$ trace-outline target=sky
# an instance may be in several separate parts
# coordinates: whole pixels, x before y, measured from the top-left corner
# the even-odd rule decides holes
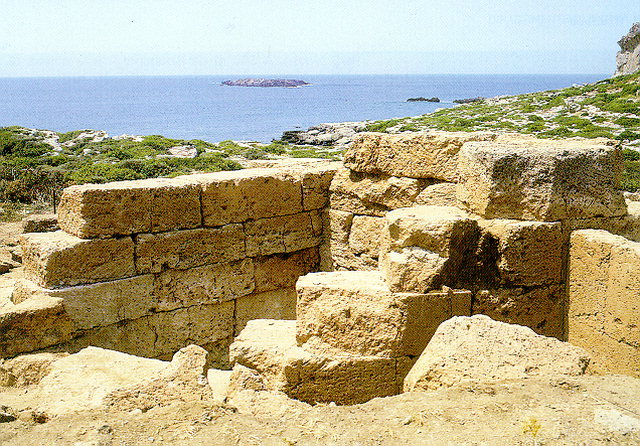
[[[619,48],[616,42],[640,17],[640,0],[456,0],[448,1],[422,0],[325,0],[312,2],[305,0],[170,0],[2,0],[0,11],[0,77],[44,76],[153,75],[364,74],[438,74],[585,73],[606,74],[615,71],[615,55]]]

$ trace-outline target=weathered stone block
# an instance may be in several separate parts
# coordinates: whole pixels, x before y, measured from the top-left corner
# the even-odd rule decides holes
[[[388,357],[415,356],[420,354],[440,323],[456,314],[469,315],[471,310],[471,293],[467,291],[434,292],[427,294],[392,293],[382,279],[379,272],[350,271],[346,272],[314,273],[299,278],[296,288],[298,293],[297,314],[297,341],[306,351],[325,354],[347,354]]]
[[[564,326],[566,306],[566,293],[563,285],[549,285],[551,286],[533,287],[500,288],[489,290],[482,290],[476,293],[474,301],[474,313],[488,315],[494,320],[527,326],[539,334],[565,340]]]
[[[329,188],[335,173],[343,163],[340,162],[331,162],[327,163],[323,163],[306,168],[300,172],[302,182],[303,210],[311,210],[325,208],[329,203]]]
[[[374,258],[369,255],[370,254],[364,253],[357,255],[346,245],[339,244],[331,240],[331,254],[333,265],[333,270],[342,271],[363,271],[378,270],[378,257]]]
[[[198,184],[202,189],[202,211],[205,226],[220,226],[230,223],[238,223],[252,220],[299,213],[303,211],[302,182],[299,176],[295,176],[282,169],[257,168],[236,171],[220,172],[180,177]]]
[[[106,281],[123,278],[135,275],[134,258],[134,246],[131,237],[116,238],[93,240],[81,239],[62,231],[24,234],[20,239],[23,251],[23,262],[27,277],[39,285],[46,288],[54,288]]]
[[[290,253],[277,254],[273,255],[254,258],[253,261],[255,272],[255,292],[261,292],[294,287],[299,277],[311,272],[318,270],[320,262],[319,249],[316,247]]]
[[[371,133],[361,133],[355,137],[349,149],[344,155],[344,165],[354,171],[375,174],[382,174],[414,178],[433,178],[449,181],[456,181],[458,177],[457,172],[458,153],[463,144],[468,141],[490,141],[495,138],[495,134],[483,132],[470,133],[458,132],[428,131],[397,134]]]
[[[352,222],[348,243],[351,250],[357,255],[365,253],[374,258],[378,258],[380,250],[381,242],[382,232],[385,227],[385,220],[379,217],[361,216],[354,216]]]
[[[452,287],[463,287],[474,280],[476,263],[475,256],[480,234],[476,221],[471,218],[462,210],[452,207],[426,206],[418,206],[410,208],[399,209],[386,214],[387,229],[383,238],[385,242],[381,250],[380,268],[392,291],[399,292],[425,292],[446,285]]]
[[[417,196],[415,201],[417,205],[444,206],[456,206],[458,205],[456,197],[456,183],[446,182],[433,184],[428,186]]]
[[[256,319],[271,319],[296,320],[296,306],[297,296],[295,288],[283,288],[281,289],[257,293],[238,298],[236,301],[235,318],[235,335],[239,334],[241,330],[245,327],[248,321]]]
[[[471,317],[455,317],[441,324],[428,345],[404,380],[404,391],[429,390],[452,386],[463,381],[481,382],[510,379],[521,379],[533,376],[582,375],[589,362],[589,355],[583,349],[555,339],[538,335],[529,328],[495,321],[484,315],[478,315]]]
[[[569,342],[583,347],[594,356],[593,370],[600,373],[622,373],[640,377],[640,302],[637,297],[640,290],[640,243],[630,241],[602,230],[582,230],[571,233],[569,284],[569,302],[567,328]]]
[[[115,324],[90,330],[81,338],[74,341],[73,347],[92,345],[122,351],[138,356],[169,360],[179,349],[195,342],[210,352],[210,364],[222,367],[228,366],[228,346],[233,338],[234,316],[234,301],[200,305],[163,312],[160,312],[136,319],[123,321]]]
[[[513,220],[494,219],[492,220],[479,220],[478,223],[482,231],[494,239],[497,252],[486,255],[497,256],[497,265],[499,280],[504,284],[519,286],[535,286],[561,283],[563,279],[562,275],[563,261],[563,244],[564,240],[561,222],[529,222]]]
[[[285,392],[289,397],[313,404],[317,403],[356,404],[365,402],[375,397],[389,396],[398,393],[399,389],[396,378],[396,359],[388,358],[344,355],[340,356],[312,354],[297,346],[295,338],[295,321],[252,320],[234,341],[230,348],[230,356],[232,362],[254,370],[260,374],[265,387],[269,390]]]
[[[76,327],[65,311],[62,300],[41,295],[31,298],[17,305],[5,307],[0,312],[0,358],[6,358],[22,353],[30,352],[68,341],[74,334]]]
[[[51,232],[56,231],[60,229],[58,223],[56,214],[33,214],[26,217],[22,222],[22,233]]]
[[[153,179],[117,182],[104,184],[90,184],[66,188],[63,192],[58,212],[59,224],[64,231],[81,238],[102,238],[118,235],[167,231],[194,228],[201,225],[200,202],[200,191],[197,185],[177,178],[165,179]]]
[[[50,372],[52,363],[59,359],[66,357],[69,353],[63,352],[58,353],[38,353],[22,355],[6,360],[0,360],[0,386],[13,387],[24,387],[38,384],[42,378]]]
[[[382,216],[390,209],[412,206],[418,195],[428,183],[417,179],[382,176],[373,176],[350,171],[344,168],[337,171],[331,183],[330,192],[331,209],[339,210],[357,214],[377,216]]]
[[[241,224],[230,224],[219,228],[203,228],[154,234],[141,234],[136,237],[136,269],[138,274],[155,273],[168,269],[187,269],[210,264],[235,261],[246,257],[244,232]]]
[[[66,312],[77,328],[84,329],[113,324],[122,320],[139,318],[150,313],[156,305],[154,294],[154,278],[151,274],[119,280],[65,288],[54,290],[43,290],[43,292],[52,297],[61,298]]]
[[[354,215],[352,213],[331,209],[329,211],[329,220],[330,240],[343,245],[347,245],[348,243],[352,223]]]
[[[322,220],[319,211],[312,211],[291,215],[261,219],[245,223],[246,246],[247,256],[257,256],[291,252],[313,247],[321,244],[322,228]]]
[[[580,139],[558,140],[539,139],[521,135],[504,135],[491,142],[467,142],[460,152],[458,167],[460,178],[457,190],[457,199],[473,212],[488,218],[508,218],[547,221],[554,221],[572,218],[605,217],[626,215],[626,205],[622,194],[618,189],[622,166],[620,150],[610,145],[603,139],[588,140]]]
[[[165,311],[188,306],[209,304],[232,299],[250,294],[255,290],[254,267],[251,259],[245,259],[240,261],[204,266],[183,271],[177,270],[169,270],[159,274],[156,278],[152,292],[154,311]]]

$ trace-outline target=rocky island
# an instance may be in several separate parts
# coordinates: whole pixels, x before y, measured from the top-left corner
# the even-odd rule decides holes
[[[228,86],[255,87],[280,87],[293,88],[310,85],[310,84],[302,80],[290,79],[275,79],[253,78],[244,78],[246,79],[233,80],[235,81],[229,80],[224,81],[220,84]]]

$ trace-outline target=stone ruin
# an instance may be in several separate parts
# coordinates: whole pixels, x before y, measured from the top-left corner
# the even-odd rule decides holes
[[[187,344],[197,344],[209,351],[209,365],[232,369],[232,387],[275,390],[309,403],[353,404],[415,388],[436,386],[441,366],[419,355],[448,349],[442,329],[466,326],[458,316],[474,316],[479,332],[496,336],[567,341],[588,351],[590,373],[618,373],[640,377],[640,217],[640,202],[626,200],[618,188],[622,165],[620,150],[605,139],[542,140],[515,134],[431,132],[392,135],[367,132],[358,136],[340,163],[320,162],[316,164],[71,187],[64,191],[58,211],[60,231],[22,235],[25,278],[18,278],[10,302],[0,307],[0,358],[33,352],[76,351],[91,345],[151,358],[167,359]],[[588,362],[582,350],[567,345],[574,360],[571,374],[583,373]],[[526,376],[562,362],[548,359],[513,373]],[[525,332],[505,331],[496,321],[522,325]],[[466,355],[483,355],[482,348]]]

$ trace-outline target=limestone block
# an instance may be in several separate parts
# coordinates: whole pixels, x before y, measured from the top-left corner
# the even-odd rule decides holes
[[[160,232],[197,227],[201,225],[200,202],[200,191],[197,185],[177,178],[171,179],[152,179],[72,186],[63,191],[58,211],[59,225],[64,231],[81,238],[102,238],[118,235],[126,235],[138,233]]]
[[[250,294],[236,299],[235,321],[235,336],[246,326],[248,321],[256,319],[273,319],[296,320],[296,307],[297,295],[294,287]]]
[[[167,360],[172,358],[173,354],[183,347],[196,342],[210,353],[209,357],[210,365],[228,368],[228,346],[233,338],[234,328],[234,301],[225,302],[181,308],[171,311],[160,312],[136,319],[122,321],[115,324],[87,331],[83,337],[74,341],[72,347],[91,345],[122,351],[134,355]]]
[[[210,264],[235,261],[246,257],[244,232],[241,224],[230,224],[219,228],[203,228],[154,234],[141,234],[136,237],[136,269],[138,274],[155,273],[168,269],[187,269]]]
[[[52,363],[69,355],[65,351],[58,353],[40,353],[21,355],[11,359],[5,360],[0,360],[0,386],[5,386],[24,387],[38,384],[42,378],[50,372]]]
[[[434,178],[446,181],[457,181],[457,167],[458,153],[463,144],[468,141],[490,141],[495,138],[495,134],[484,132],[469,133],[457,132],[430,131],[395,134],[373,133],[360,133],[354,139],[350,147],[344,155],[344,163],[346,167],[358,172],[362,172],[416,178]]]
[[[356,214],[382,216],[388,210],[411,206],[413,205],[418,195],[428,183],[417,179],[385,176],[374,176],[355,172],[342,168],[336,172],[331,183],[330,192],[330,200],[331,208]]]
[[[399,389],[396,380],[396,359],[388,358],[344,355],[340,356],[312,354],[297,346],[295,338],[295,321],[255,320],[249,322],[246,327],[234,341],[230,348],[230,355],[232,362],[254,370],[261,375],[265,387],[269,390],[283,392],[292,398],[313,404],[317,403],[356,404],[365,402],[375,397],[389,396],[398,393]]]
[[[504,284],[526,286],[533,286],[562,283],[563,258],[563,236],[561,222],[529,222],[513,220],[493,219],[491,220],[479,220],[478,223],[482,231],[494,238],[497,252],[489,255],[498,257],[497,265],[500,281]]]
[[[47,232],[51,232],[59,230],[58,222],[56,214],[33,214],[26,217],[22,222],[22,232],[24,233]]]
[[[329,209],[329,218],[330,240],[337,243],[344,245],[348,244],[351,227],[354,215],[351,213],[333,209]]]
[[[49,288],[54,288],[106,281],[123,278],[135,275],[134,260],[134,246],[131,237],[127,237],[103,239],[81,239],[62,231],[41,233],[32,233],[22,235],[20,240],[23,252],[23,263],[25,267],[26,276],[42,287]]]
[[[207,304],[233,299],[253,293],[255,287],[254,268],[251,259],[245,259],[240,261],[209,265],[182,271],[178,270],[169,270],[159,274],[156,278],[152,292],[154,305],[154,311],[165,311],[183,307]]]
[[[415,201],[417,205],[446,206],[457,206],[456,191],[456,183],[447,182],[433,184],[428,186],[417,196]]]
[[[457,199],[473,212],[486,218],[507,218],[546,221],[554,221],[572,218],[607,217],[626,215],[626,205],[622,194],[618,189],[622,166],[620,150],[610,145],[603,139],[587,140],[583,139],[551,140],[519,135],[504,135],[491,142],[467,142],[459,153],[459,169],[460,179],[457,189]]]
[[[365,252],[357,256],[347,245],[341,245],[331,241],[331,254],[333,265],[333,270],[342,271],[364,271],[377,270],[379,265],[378,262],[378,257],[374,258]]]
[[[319,211],[312,211],[279,217],[267,218],[245,222],[246,248],[248,256],[260,256],[281,253],[293,252],[320,245],[322,233],[322,220]]]
[[[448,267],[448,258],[443,257],[436,253],[419,247],[408,247],[397,251],[390,251],[383,255],[379,263],[379,267],[390,289],[396,292],[424,292],[436,289],[446,282]]]
[[[38,387],[41,395],[42,405],[38,408],[53,416],[83,410],[94,409],[103,405],[103,399],[113,390],[151,380],[168,366],[167,362],[151,359],[141,358],[123,353],[95,347],[87,347],[79,352],[68,356],[53,363],[51,372],[43,378]]]
[[[329,162],[327,163],[321,163],[308,167],[301,171],[302,182],[303,210],[321,209],[329,205],[329,188],[335,172],[340,168],[342,162]]]
[[[589,355],[585,350],[553,338],[538,335],[529,328],[495,321],[485,315],[476,315],[471,317],[455,317],[441,324],[426,348],[405,379],[404,384],[404,391],[429,390],[452,386],[466,381],[479,382],[512,379],[522,379],[533,376],[583,375],[589,362]]]
[[[22,353],[31,352],[64,342],[71,339],[76,329],[75,325],[65,312],[62,299],[58,299],[40,295],[31,298],[17,305],[5,307],[0,311],[0,358],[6,358]]]
[[[488,315],[494,320],[527,326],[539,334],[565,340],[564,325],[566,306],[566,294],[563,285],[549,285],[551,286],[533,287],[500,288],[489,290],[482,290],[476,293],[474,301],[474,313]]]
[[[374,258],[378,258],[380,250],[382,233],[385,226],[385,220],[379,217],[363,216],[354,216],[352,222],[348,243],[351,250],[357,255],[365,253]]]
[[[565,232],[569,232],[581,229],[602,229],[636,242],[640,242],[640,202],[632,201],[626,199],[628,214],[620,217],[576,219],[571,219],[564,222]]]
[[[293,175],[282,169],[256,168],[179,177],[197,184],[202,188],[202,211],[205,226],[213,227],[252,220],[299,213],[303,211],[302,182],[299,175]]]
[[[392,293],[377,271],[347,271],[348,272],[313,273],[299,278],[296,288],[298,295],[297,310],[297,341],[304,349],[316,353],[347,354],[387,357],[416,356],[420,354],[440,323],[456,314],[469,315],[471,310],[471,293],[467,291],[434,292],[427,294]]]
[[[637,297],[640,290],[640,243],[630,241],[602,230],[578,230],[571,234],[569,283],[568,334],[568,341],[583,347],[595,357],[594,370],[601,373],[626,373],[640,378],[640,302]]]
[[[380,267],[384,277],[393,292],[425,292],[446,285],[452,287],[463,287],[474,280],[476,263],[475,256],[480,234],[476,221],[463,211],[453,207],[425,206],[416,206],[411,208],[399,209],[386,214],[387,229],[384,236],[385,243],[381,251]]]
[[[64,309],[77,328],[88,329],[98,326],[109,325],[127,319],[135,319],[148,314],[157,306],[154,296],[154,278],[151,274],[113,281],[94,284],[77,286],[53,290],[42,290],[49,296],[62,299]]]
[[[261,292],[294,287],[296,282],[299,277],[308,273],[318,270],[320,262],[320,256],[318,247],[313,247],[304,250],[267,256],[257,257],[253,259],[255,274],[255,292]]]

